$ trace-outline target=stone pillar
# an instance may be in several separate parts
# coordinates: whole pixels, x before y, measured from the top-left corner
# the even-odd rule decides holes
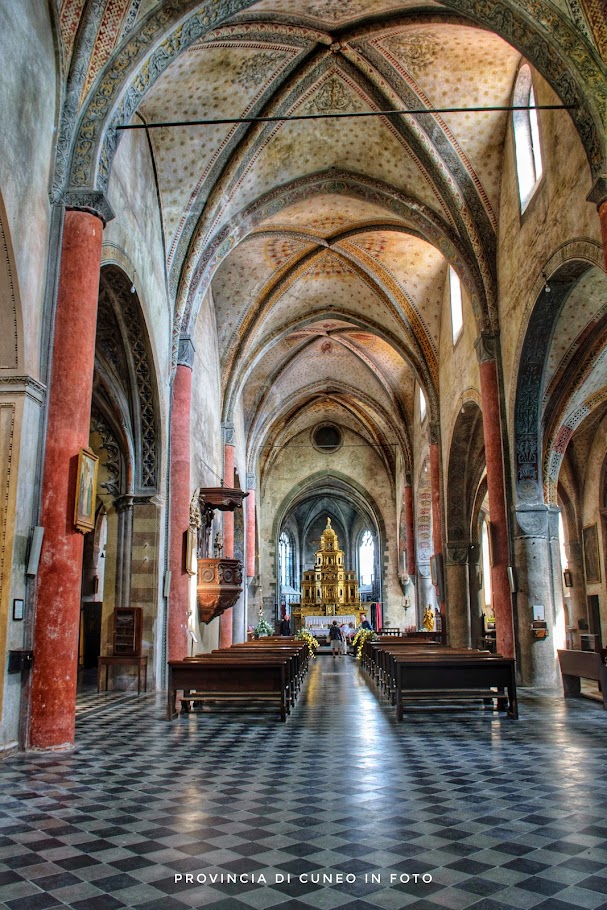
[[[565,606],[563,592],[563,577],[559,533],[559,522],[560,508],[552,504],[549,509],[548,522],[549,540],[553,598],[552,596],[554,634],[553,649],[566,649]]]
[[[468,579],[469,601],[470,629],[470,640],[471,646],[476,647],[478,641],[482,635],[481,610],[480,598],[481,592],[481,588],[479,583],[481,547],[479,543],[475,542],[468,545]]]
[[[438,439],[438,428],[430,427],[431,432],[429,450],[432,509],[432,528],[433,550],[439,564],[442,564],[443,556],[443,541],[440,472],[440,449]],[[439,602],[443,634],[447,633],[447,621],[445,603],[445,592],[437,588],[437,598]]]
[[[170,437],[169,565],[171,580],[168,603],[168,660],[180,660],[189,655],[187,635],[188,615],[190,608],[190,578],[185,565],[185,535],[189,528],[191,492],[190,487],[190,426],[192,373],[195,350],[190,336],[181,336],[179,343],[178,362],[173,382]]]
[[[476,346],[479,363],[488,494],[489,502],[492,561],[491,577],[493,606],[496,619],[497,651],[507,657],[515,657],[512,599],[508,574],[510,562],[502,445],[501,419],[497,367],[497,336],[484,332],[477,340]]]
[[[467,561],[468,553],[468,548],[460,543],[452,544],[448,542],[445,567],[449,592],[449,642],[452,647],[470,647],[470,621],[468,565]]]
[[[413,493],[411,484],[407,484],[404,488],[403,498],[405,513],[406,543],[407,573],[411,576],[415,575],[416,571],[415,554],[414,520],[413,499]]]
[[[48,399],[48,419],[40,519],[45,532],[37,581],[37,605],[34,636],[34,662],[32,679],[29,745],[36,749],[69,748],[74,741],[83,544],[83,535],[73,527],[79,450],[89,445],[93,373],[103,225],[102,218],[87,211],[67,211],[65,215],[53,343],[53,357]]]
[[[116,589],[115,598],[116,607],[126,607],[130,606],[133,525],[134,508],[132,495],[127,494],[116,499],[114,503],[118,517],[117,542]]]
[[[234,488],[234,429],[232,424],[224,424],[223,428],[224,446],[224,459],[223,482],[226,487]],[[225,511],[223,515],[223,556],[230,558],[234,558],[234,512]],[[233,640],[233,608],[231,607],[220,616],[220,639],[219,644],[220,648],[231,647]]]
[[[254,473],[247,473],[247,489],[249,494],[246,501],[246,574],[247,578],[251,578],[255,576],[256,564],[256,516],[255,489],[256,479]]]
[[[543,504],[519,506],[516,511],[517,524],[514,541],[516,562],[517,592],[516,598],[519,652],[519,673],[523,685],[546,686],[552,687],[558,684],[555,654],[554,627],[553,586],[549,532],[549,508]],[[548,638],[544,640],[534,640],[531,630],[534,604],[544,606],[545,619],[548,625]]]

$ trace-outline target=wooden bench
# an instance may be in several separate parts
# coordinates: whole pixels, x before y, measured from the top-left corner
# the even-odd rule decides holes
[[[581,679],[585,679],[598,681],[601,689],[603,708],[607,710],[607,668],[603,662],[599,653],[595,652],[574,650],[558,650],[558,655],[563,684],[565,698],[576,697],[583,697],[581,690]]]
[[[250,647],[247,643],[234,645],[226,649],[218,649],[210,652],[210,656],[216,658],[228,656],[231,660],[235,657],[241,658],[245,661],[257,660],[261,657],[287,658],[287,682],[291,704],[294,705],[296,697],[302,685],[309,659],[309,649],[307,644],[294,646],[283,645],[278,642],[273,642],[261,648],[254,645]]]
[[[285,722],[290,709],[291,699],[291,689],[288,670],[289,661],[287,657],[275,657],[259,654],[256,658],[245,660],[237,655],[215,657],[203,656],[199,659],[168,662],[168,694],[167,717],[170,721],[177,716],[176,703],[178,690],[184,691],[184,702],[209,700],[248,708],[254,702],[274,704],[279,709],[281,721]],[[188,693],[195,693],[190,698]]]
[[[441,652],[434,654],[414,654],[396,657],[396,712],[398,722],[403,718],[405,699],[422,699],[426,702],[446,699],[451,700],[473,699],[486,701],[496,699],[498,708],[505,707],[509,716],[514,719],[518,718],[515,670],[515,660],[483,652],[471,652],[469,656],[448,654]]]
[[[472,651],[466,648],[456,649],[434,644],[425,644],[421,646],[398,647],[394,649],[387,649],[378,655],[381,672],[379,684],[386,694],[393,698],[396,692],[397,684],[397,669],[399,661],[415,657],[425,658],[440,655],[447,655],[453,659],[468,658],[481,652]]]
[[[399,637],[391,640],[377,641],[367,641],[363,647],[362,660],[363,667],[371,676],[376,684],[385,691],[389,690],[394,688],[394,681],[391,677],[390,666],[392,654],[419,652],[425,653],[440,650],[445,650],[445,646],[437,642]]]

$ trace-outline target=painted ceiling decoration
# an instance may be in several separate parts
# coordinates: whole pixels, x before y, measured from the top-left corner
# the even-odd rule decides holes
[[[174,0],[170,5],[160,4],[136,27],[118,47],[98,79],[80,119],[77,136],[71,136],[78,113],[78,106],[73,99],[80,94],[87,70],[72,67],[73,78],[60,135],[62,142],[74,143],[74,157],[70,167],[71,154],[67,148],[58,163],[57,179],[61,190],[65,183],[103,190],[106,184],[117,138],[110,125],[128,121],[153,83],[181,52],[231,16],[256,4],[249,0],[225,0],[219,3],[196,3],[192,0]],[[526,56],[559,92],[563,101],[580,104],[574,115],[589,154],[594,173],[598,176],[604,167],[604,127],[606,87],[598,55],[594,56],[571,22],[553,6],[538,0],[526,4],[529,9],[523,12],[514,0],[497,3],[484,0],[445,0],[443,5],[457,10],[471,20],[494,30]],[[89,33],[95,29],[82,29],[82,48],[74,55],[90,59],[95,37]],[[573,80],[572,75],[580,66],[580,80]],[[184,20],[184,16],[197,6],[200,10]],[[94,15],[104,3],[92,4]],[[64,166],[72,170],[69,177]]]
[[[553,115],[572,118],[587,152],[590,184],[607,178],[606,127],[605,22],[600,0],[299,0],[56,0],[56,12],[66,79],[52,198],[111,216],[106,197],[121,125],[181,123],[147,130],[158,185],[176,358],[179,336],[194,333],[203,301],[215,311],[224,422],[244,414],[249,470],[260,466],[262,481],[279,461],[282,445],[307,439],[318,422],[329,421],[374,448],[393,481],[399,461],[412,470],[410,434],[418,387],[424,390],[429,411],[423,434],[435,440],[439,431],[438,369],[451,266],[461,280],[466,311],[476,333],[498,332],[496,238],[500,214],[502,168],[512,94],[519,66],[526,60],[534,70],[541,103],[575,105],[575,110]],[[598,340],[607,317],[597,302],[596,271],[587,266],[561,270],[549,305],[541,296],[528,324],[541,330],[554,319],[554,302],[562,309],[561,350],[541,349],[550,361],[544,386],[537,374],[532,333],[519,343],[530,367],[517,394],[517,491],[522,502],[538,500],[564,443],[584,422],[585,407],[604,392],[589,379],[588,367],[605,356]],[[279,122],[238,122],[193,126],[192,121],[263,117],[283,117]],[[378,117],[317,119],[319,115],[369,112]],[[540,423],[549,429],[550,452],[541,451]],[[545,400],[531,414],[528,400],[541,391]],[[583,364],[574,376],[567,366],[581,352]],[[385,114],[391,110],[417,110],[416,114]]]

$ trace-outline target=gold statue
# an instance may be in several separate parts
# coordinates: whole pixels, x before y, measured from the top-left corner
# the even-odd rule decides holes
[[[423,629],[427,631],[434,631],[435,621],[434,611],[429,603],[425,610],[423,618],[422,625]]]

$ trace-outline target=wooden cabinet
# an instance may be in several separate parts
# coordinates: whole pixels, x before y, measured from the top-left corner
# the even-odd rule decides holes
[[[142,648],[142,607],[130,607],[128,608],[116,608],[113,615],[113,636],[112,643],[114,656],[140,656]]]

